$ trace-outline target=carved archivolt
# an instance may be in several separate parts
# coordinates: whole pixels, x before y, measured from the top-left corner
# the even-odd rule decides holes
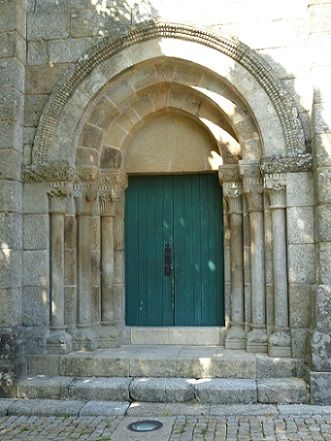
[[[123,50],[135,44],[162,37],[196,42],[221,52],[240,64],[254,77],[265,91],[273,104],[280,121],[282,127],[287,148],[290,151],[305,151],[303,132],[294,101],[274,77],[269,66],[259,54],[236,39],[213,34],[184,25],[156,23],[137,27],[117,38],[110,37],[103,40],[79,60],[74,70],[69,70],[65,78],[52,93],[41,120],[37,133],[35,143],[37,163],[46,164],[54,135],[59,123],[64,107],[80,83],[99,65],[104,61]]]

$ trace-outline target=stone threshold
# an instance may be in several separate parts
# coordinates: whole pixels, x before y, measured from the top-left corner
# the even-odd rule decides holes
[[[28,400],[24,399],[0,399],[0,417],[13,416],[51,416],[55,417],[104,416],[132,416],[139,417],[192,416],[232,416],[298,416],[302,417],[317,416],[331,416],[331,406],[324,406],[303,404],[295,405],[266,405],[262,404],[244,405],[223,405],[172,403],[139,403],[99,401],[92,401],[41,399]]]
[[[181,327],[178,326],[174,327],[128,327],[131,343],[133,345],[182,345],[190,345],[194,346],[205,345],[220,345],[224,344],[225,333],[226,329],[225,327]]]
[[[117,348],[101,349],[91,352],[75,352],[63,355],[37,354],[28,356],[28,375],[58,375],[80,377],[100,376],[105,377],[146,377],[210,378],[274,378],[303,377],[305,373],[304,361],[300,359],[286,358],[273,358],[265,354],[250,354],[245,351],[235,350],[227,350],[219,346],[128,345]]]
[[[252,404],[256,403],[271,404],[308,403],[309,395],[307,386],[304,380],[299,378],[263,379],[202,379],[198,380],[185,378],[141,378],[97,377],[81,378],[58,376],[54,377],[36,376],[19,381],[12,391],[12,395],[18,398],[33,399],[63,399],[70,400],[134,402],[166,402],[170,403],[183,402],[210,404]]]

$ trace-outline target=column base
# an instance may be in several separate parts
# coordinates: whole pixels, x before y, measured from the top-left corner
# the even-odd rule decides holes
[[[288,331],[282,330],[278,330],[271,335],[269,339],[269,355],[272,357],[291,357],[291,339]]]
[[[119,328],[117,324],[112,322],[102,322],[101,325],[99,332],[99,347],[102,348],[115,347],[119,347],[121,344],[121,333]]]
[[[92,351],[98,348],[98,338],[95,332],[91,329],[87,327],[79,327],[75,330],[74,335],[74,350]]]
[[[47,338],[46,346],[47,348],[47,352],[55,354],[63,354],[71,352],[73,349],[73,340],[71,335],[67,333],[64,329],[61,330],[51,329]]]
[[[244,330],[241,326],[237,325],[232,325],[228,331],[227,331],[225,339],[225,348],[228,349],[246,349],[246,334]]]
[[[247,334],[247,341],[246,348],[247,352],[252,353],[267,353],[268,351],[268,336],[266,332],[265,328],[255,328]]]

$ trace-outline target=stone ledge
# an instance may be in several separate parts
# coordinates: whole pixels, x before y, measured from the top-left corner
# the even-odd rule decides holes
[[[100,377],[53,377],[37,376],[20,381],[13,392],[18,398],[37,399],[59,399],[93,401],[170,402],[197,402],[209,404],[252,404],[256,403],[273,404],[308,403],[308,392],[306,383],[302,379],[294,378],[257,380],[253,379],[203,379],[197,380],[193,378],[160,378]]]
[[[97,401],[92,401],[88,402],[78,401],[42,400],[10,399],[0,399],[0,416],[7,416],[11,415],[22,416],[29,416],[33,415],[40,416],[64,416],[69,415],[68,411],[68,402],[72,407],[72,416],[109,416],[124,415],[140,417],[161,416],[199,416],[203,415],[218,416],[278,416],[327,416],[331,415],[331,406],[323,406],[303,404],[299,405],[267,405],[263,404],[241,405],[217,405],[189,403],[146,403],[136,402],[131,404],[127,402]],[[43,409],[43,413],[38,413],[39,409]]]

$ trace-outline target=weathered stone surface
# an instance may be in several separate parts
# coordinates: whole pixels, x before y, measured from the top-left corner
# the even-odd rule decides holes
[[[82,38],[76,39],[72,38],[68,38],[64,40],[50,40],[47,45],[48,51],[48,57],[45,62],[44,56],[43,58],[38,58],[39,63],[32,63],[35,64],[46,64],[48,61],[55,64],[60,63],[69,63],[77,60],[87,49],[93,45],[94,41],[90,38]]]
[[[292,403],[307,403],[308,399],[308,393],[306,384],[304,380],[297,378],[290,378],[284,379],[265,379],[257,380],[257,387],[258,401],[262,403],[277,403],[281,404]]]
[[[130,396],[132,400],[137,401],[162,402],[166,402],[166,380],[163,378],[135,378],[130,385]]]
[[[311,372],[310,375],[311,397],[312,404],[325,405],[331,405],[331,372]]]
[[[301,172],[299,173],[291,173],[287,174],[286,182],[287,194],[287,207],[298,207],[313,206],[314,203],[312,172]],[[300,192],[297,190],[300,188]]]
[[[284,378],[289,377],[296,376],[296,365],[294,360],[290,358],[273,358],[263,354],[256,354],[256,374],[257,378]]]
[[[0,109],[1,121],[10,121],[17,122],[23,126],[23,115],[21,110],[24,105],[24,97],[22,93],[14,88],[8,87],[8,89],[4,83],[0,89]]]
[[[24,1],[18,0],[13,1],[15,2],[7,1],[2,1],[0,5],[0,29],[3,31],[17,31],[23,36],[25,36],[26,30],[26,6]]]
[[[246,416],[251,415],[270,416],[274,416],[278,414],[277,408],[275,405],[255,404],[245,405],[237,404],[233,405],[229,404],[225,405],[219,405],[213,404],[210,408],[210,415],[219,416]]]
[[[292,207],[287,209],[287,234],[288,242],[292,244],[309,244],[314,243],[314,212],[313,207]]]
[[[23,245],[25,250],[41,250],[49,248],[49,216],[45,214],[27,214],[23,216]]]
[[[49,326],[49,293],[47,287],[35,286],[26,286],[22,288],[23,297],[22,295],[22,321],[23,325],[28,326]]]
[[[317,246],[317,252],[319,264],[318,271],[318,280],[319,284],[324,285],[331,285],[331,268],[330,264],[331,252],[331,242],[320,242]]]
[[[49,377],[42,375],[40,376],[27,378],[27,379],[19,382],[17,386],[17,397],[19,398],[38,399],[36,398],[57,399],[68,399],[69,395],[69,389],[70,385],[73,381],[73,379],[69,377]]]
[[[24,66],[18,59],[14,58],[0,58],[1,83],[1,87],[10,87],[15,88],[19,91],[24,93],[25,71]]]
[[[22,292],[21,288],[12,286],[11,288],[1,289],[0,290],[1,299],[2,303],[2,307],[0,311],[0,327],[10,327],[19,325],[21,320],[22,308]],[[10,283],[10,279],[5,282],[9,285]],[[0,282],[4,283],[4,279],[2,281],[0,276]],[[17,283],[16,281],[11,284]]]
[[[93,401],[127,401],[130,399],[129,394],[129,386],[131,382],[131,378],[103,378],[98,377],[98,378],[91,377],[87,378],[76,379],[70,387],[70,397],[74,399]]]
[[[20,251],[12,250],[4,246],[4,251],[0,259],[1,264],[0,281],[0,288],[3,289],[9,288],[8,289],[20,288],[21,284],[21,278],[22,258],[22,254]]]
[[[27,357],[27,365],[28,375],[52,375],[56,376],[59,375],[59,356],[51,354],[43,355],[45,354],[40,354],[36,355],[31,355]]]
[[[32,41],[28,42],[27,60],[29,65],[44,65],[48,63],[48,51],[47,42],[42,40],[38,41]]]
[[[48,259],[49,251],[45,250],[38,250],[34,251],[23,251],[23,286],[35,286],[48,287]]]
[[[297,405],[293,404],[291,405],[278,405],[277,408],[278,412],[279,410],[280,415],[322,415],[322,416],[326,415],[330,415],[330,407],[328,406],[304,404],[301,404]]]
[[[317,330],[312,332],[310,343],[311,347],[311,361],[312,369],[317,371],[324,372],[331,372],[331,335],[329,329],[327,332],[317,331]]]
[[[5,32],[1,33],[0,38],[0,58],[7,58],[12,57],[16,58],[22,62],[20,63],[25,63],[26,59],[26,43],[23,37],[18,33],[13,31],[11,32]]]
[[[27,67],[26,72],[26,81],[25,85],[27,94],[36,95],[45,94],[49,94],[52,90],[56,83],[58,82],[65,71],[68,68],[69,64],[63,63],[58,65],[52,65],[48,64],[35,66],[33,65]]]
[[[312,289],[311,285],[293,284],[289,284],[289,312],[290,326],[294,328],[300,328],[309,327],[311,323],[311,317],[312,295]]]
[[[47,399],[43,400],[18,400],[12,404],[8,410],[8,415],[24,415],[55,416],[74,416],[78,415],[80,411],[85,404],[85,402],[75,401],[66,400],[66,401]]]
[[[327,285],[319,285],[316,290],[314,295],[315,311],[314,323],[316,329],[326,333],[330,332],[331,326],[331,286]]]
[[[29,13],[27,16],[27,37],[30,41],[35,40],[42,39],[46,40],[50,39],[65,38],[69,36],[70,17],[68,13],[63,10],[58,10],[52,14],[52,20],[49,19],[50,15],[50,11],[37,11],[33,13]]]
[[[11,148],[17,150],[18,152],[22,152],[22,148],[23,132],[21,126],[17,122],[13,121],[3,121],[1,123],[2,133],[0,139],[0,149],[6,149]]]
[[[59,374],[64,375],[81,377],[94,376],[93,367],[93,355],[82,353],[75,353],[70,356],[62,356],[59,361]]]
[[[209,404],[183,403],[144,403],[138,402],[136,403],[132,403],[127,411],[127,416],[144,417],[149,417],[152,415],[166,416],[189,415],[209,415],[210,406]]]
[[[85,404],[78,415],[82,416],[120,416],[125,414],[129,406],[130,402],[120,401],[101,401],[91,401]]]
[[[197,380],[195,388],[196,399],[200,402],[203,403],[232,404],[239,403],[249,404],[257,402],[257,392],[256,383],[254,380],[222,379],[204,379],[200,380]]]
[[[196,382],[196,380],[194,379],[177,378],[173,379],[167,378],[165,384],[165,397],[167,402],[180,402],[193,401],[195,397],[194,391]]]
[[[104,146],[102,150],[101,156],[100,159],[100,164],[101,168],[119,168],[121,165],[121,158],[122,154],[120,150],[108,146]]]
[[[305,284],[314,283],[316,278],[315,255],[315,248],[313,244],[294,244],[288,246],[288,269],[289,281],[290,283]]]
[[[6,244],[7,250],[16,249],[20,249],[22,245],[22,239],[21,235],[22,227],[22,219],[19,213],[0,213],[0,223],[1,239],[3,244]]]
[[[12,399],[0,399],[0,416],[5,416],[8,414],[8,410],[10,407],[16,400]]]
[[[39,122],[40,117],[46,102],[48,98],[46,95],[27,95],[25,101],[24,116],[25,126],[37,126]]]

